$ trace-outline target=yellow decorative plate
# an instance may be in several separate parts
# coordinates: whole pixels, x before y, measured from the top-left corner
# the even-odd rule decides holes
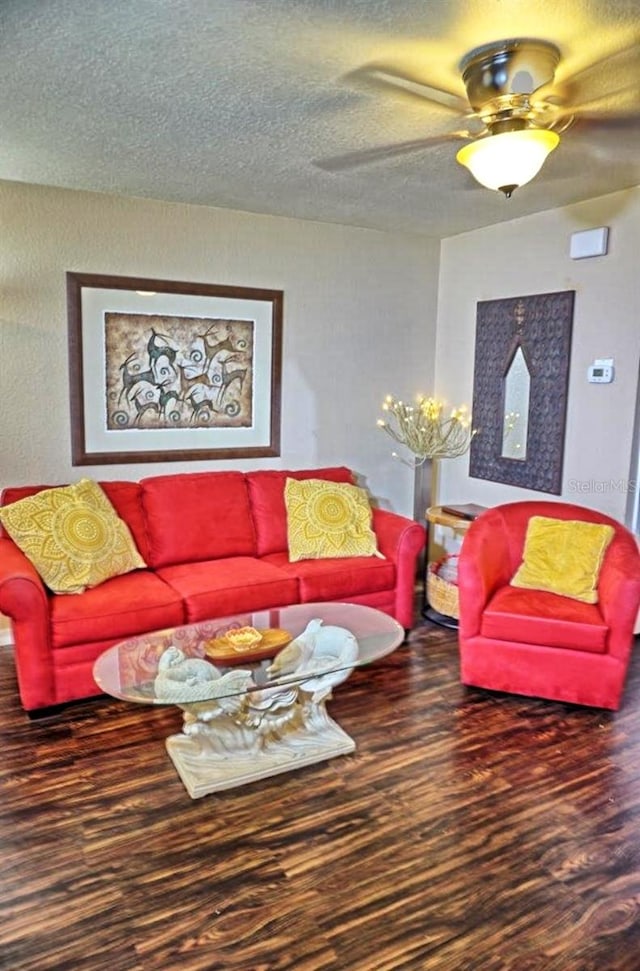
[[[286,630],[277,628],[265,629],[243,628],[229,631],[224,635],[204,642],[205,655],[212,661],[229,665],[254,662],[273,657],[287,644],[292,640],[292,634]]]

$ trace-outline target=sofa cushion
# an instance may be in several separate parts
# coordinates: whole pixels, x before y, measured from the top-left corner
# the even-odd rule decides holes
[[[236,472],[204,472],[151,477],[142,480],[142,499],[149,542],[148,564],[155,568],[181,563],[189,563],[233,556],[250,556],[255,553],[256,545],[253,524],[250,513],[248,491],[244,475]]]
[[[54,648],[108,640],[112,642],[133,636],[143,631],[147,632],[184,623],[184,611],[179,595],[157,576],[149,571],[140,571],[111,579],[77,597],[66,597],[54,596],[50,598],[50,607],[52,642]]]
[[[298,580],[300,601],[305,602],[338,600],[394,589],[396,578],[395,567],[391,561],[374,557],[339,558],[290,562],[287,553],[274,553],[265,558],[266,562],[278,567],[281,571]]]
[[[230,615],[297,603],[299,599],[297,579],[271,564],[249,557],[231,557],[220,560],[162,567],[159,571],[159,576],[174,589],[184,602],[187,622],[191,623],[205,619]]]
[[[289,559],[293,562],[304,559],[340,558],[379,555],[376,543],[376,537],[371,527],[372,511],[366,491],[354,485],[313,479],[302,481],[287,479],[285,487],[285,503],[287,514],[287,532]]]
[[[119,516],[126,522],[139,552],[143,559],[148,563],[148,540],[142,504],[142,490],[138,482],[119,481],[100,481],[100,485]]]
[[[327,468],[290,471],[282,471],[272,470],[251,472],[246,476],[250,497],[252,514],[256,533],[258,555],[262,556],[287,550],[287,524],[284,491],[287,478],[299,480],[312,478],[335,482],[354,483],[354,475],[347,467],[328,467]]]
[[[523,562],[510,582],[515,586],[546,591],[593,604],[598,602],[597,584],[604,555],[614,535],[614,529],[611,525],[577,520],[563,520],[542,516],[532,516],[528,524],[523,553]]]
[[[605,653],[608,629],[597,606],[547,592],[504,586],[495,593],[485,609],[481,625],[481,635],[489,638],[596,653]]]
[[[141,499],[141,488],[139,482],[121,480],[99,481],[100,485],[119,517],[125,521],[128,526],[138,550],[143,559],[148,563],[148,543]],[[2,505],[8,505],[28,496],[32,496],[44,490],[57,487],[52,485],[8,487],[2,491]],[[0,526],[0,536],[3,531]]]
[[[136,547],[127,524],[120,518],[99,485],[89,479],[81,479],[78,483],[43,490],[3,507],[0,511],[0,519],[11,537],[33,564],[44,582],[53,592],[61,594],[77,594],[108,579],[146,566]]]

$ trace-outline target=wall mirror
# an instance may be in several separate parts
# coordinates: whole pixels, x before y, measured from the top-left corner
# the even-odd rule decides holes
[[[473,425],[478,430],[471,444],[469,476],[554,494],[561,494],[566,410],[574,301],[575,291],[561,292],[478,302],[477,308],[473,403]]]
[[[503,410],[502,414],[503,430],[501,457],[526,461],[527,449],[528,421],[531,391],[531,373],[522,346],[518,344],[503,378]]]

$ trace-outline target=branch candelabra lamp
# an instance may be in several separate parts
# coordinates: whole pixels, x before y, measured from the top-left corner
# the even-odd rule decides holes
[[[388,394],[381,405],[386,417],[378,420],[377,425],[394,440],[412,453],[412,459],[407,459],[393,451],[392,456],[415,470],[416,474],[416,507],[414,511],[415,518],[423,518],[425,509],[430,506],[433,498],[434,463],[440,459],[460,457],[468,451],[475,431],[472,427],[470,413],[465,405],[454,407],[447,415],[445,402],[433,397],[420,396],[414,405],[405,403]],[[417,506],[418,497],[420,501],[419,510]]]
[[[433,397],[420,396],[414,404],[407,404],[391,395],[387,395],[382,406],[385,418],[378,420],[378,426],[396,442],[413,454],[411,459],[404,458],[395,451],[392,455],[414,470],[414,519],[425,520],[429,537],[429,512],[434,501],[436,464],[439,460],[460,457],[466,453],[476,432],[472,427],[471,417],[465,404],[448,411],[443,401]],[[427,601],[427,575],[429,568],[429,542],[428,538],[425,557],[426,561],[419,565],[424,579],[424,614],[434,620]]]

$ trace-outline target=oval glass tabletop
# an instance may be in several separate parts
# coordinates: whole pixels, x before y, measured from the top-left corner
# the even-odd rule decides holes
[[[288,606],[205,621],[137,636],[114,645],[97,659],[93,672],[96,683],[104,692],[124,700],[152,704],[190,704],[292,686],[303,686],[307,692],[324,691],[346,679],[353,668],[369,663],[393,651],[404,639],[404,629],[390,616],[368,606],[327,602]]]

